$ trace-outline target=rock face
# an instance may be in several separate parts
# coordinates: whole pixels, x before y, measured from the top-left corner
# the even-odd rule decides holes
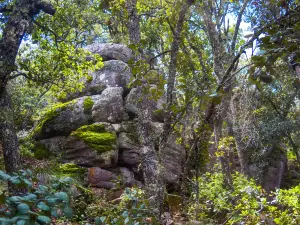
[[[86,49],[93,53],[96,53],[100,55],[103,59],[103,61],[114,60],[120,60],[126,63],[132,58],[132,50],[126,46],[121,44],[107,43],[103,44],[93,44],[86,47]]]
[[[123,92],[123,88],[119,87],[112,87],[104,90],[102,94],[98,96],[94,99],[95,103],[92,108],[92,115],[93,121],[98,122],[103,122],[101,121],[115,123],[123,121],[128,119],[128,115],[125,112],[122,96]]]
[[[129,93],[127,97],[126,96],[126,101],[125,108],[127,113],[132,117],[137,117],[139,110],[141,107],[141,102],[139,101],[141,96],[141,93],[139,93],[137,88],[133,88]],[[150,104],[151,104],[152,120],[158,122],[163,122],[164,120],[164,116],[163,105],[164,101],[163,98],[161,98],[156,101],[152,100]],[[152,84],[152,88],[156,88],[156,86]]]
[[[139,100],[141,95],[136,88],[128,89],[128,85],[132,75],[127,63],[132,56],[131,50],[124,45],[110,44],[99,44],[86,47],[92,52],[100,54],[106,62],[103,68],[91,74],[92,80],[87,81],[83,91],[72,96],[71,101],[56,105],[49,111],[32,132],[32,136],[53,154],[62,155],[64,162],[76,164],[88,168],[88,181],[92,187],[109,189],[115,187],[116,182],[120,182],[126,186],[142,185],[141,167],[142,159],[142,154],[137,132],[138,122],[138,113],[141,106]],[[176,144],[176,136],[169,137],[163,158],[164,166],[163,172],[165,181],[169,185],[175,186],[179,184],[179,179],[182,171],[181,167],[185,158],[185,149],[180,145]],[[151,109],[152,115],[152,132],[157,144],[162,132],[164,115],[163,108],[164,101],[162,97],[157,101],[153,100]],[[150,88],[158,88],[153,84]]]

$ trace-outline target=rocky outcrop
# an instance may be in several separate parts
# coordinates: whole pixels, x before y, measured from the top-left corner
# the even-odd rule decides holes
[[[132,75],[126,62],[132,57],[130,49],[122,45],[108,44],[87,46],[92,52],[100,54],[106,61],[103,68],[91,74],[92,79],[86,82],[84,90],[72,96],[72,100],[52,107],[30,135],[53,154],[62,155],[62,160],[67,163],[71,163],[88,168],[87,180],[93,188],[114,188],[117,181],[126,186],[141,185],[142,180],[141,173],[142,154],[137,131],[139,110],[141,106],[140,99],[141,95],[136,88],[129,89],[128,85]],[[176,143],[176,136],[172,134],[169,138],[163,157],[164,167],[163,173],[165,181],[170,185],[178,185],[185,154],[184,148]],[[164,100],[161,96],[158,100],[152,100],[152,134],[157,143],[162,132],[164,115],[163,106]],[[150,90],[157,89],[156,85],[151,85]]]

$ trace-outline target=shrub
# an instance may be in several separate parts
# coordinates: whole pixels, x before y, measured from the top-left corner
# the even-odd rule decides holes
[[[135,188],[126,188],[120,199],[121,199],[120,203],[116,205],[110,204],[112,205],[107,205],[102,216],[95,219],[95,224],[98,225],[145,225],[156,224],[153,216],[152,218],[151,212],[148,208],[148,203],[145,198],[144,193],[141,189]]]
[[[73,216],[73,211],[70,206],[70,198],[66,191],[69,189],[72,182],[71,178],[58,179],[49,187],[38,185],[33,182],[32,172],[29,170],[21,170],[17,173],[9,175],[0,170],[0,180],[7,182],[15,188],[13,194],[8,193],[5,191],[0,194],[0,224],[34,225],[37,224],[50,224],[53,218],[65,217],[70,218]],[[21,190],[19,194],[16,190]]]
[[[233,175],[233,189],[227,188],[224,183],[223,175],[220,173],[207,173],[198,179],[198,185],[199,188],[198,193],[199,199],[197,203],[196,190],[192,193],[191,200],[189,206],[189,215],[191,219],[199,220],[204,224],[269,224],[273,222],[277,224],[284,224],[288,225],[295,224],[300,224],[300,185],[288,190],[281,190],[279,189],[274,193],[267,195],[260,186],[257,186],[253,180],[249,180],[241,174],[237,173]],[[273,199],[270,201],[267,199]]]

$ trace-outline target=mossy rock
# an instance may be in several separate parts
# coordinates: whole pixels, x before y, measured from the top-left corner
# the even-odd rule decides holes
[[[68,108],[72,108],[77,102],[77,100],[73,100],[65,103],[59,103],[53,106],[47,111],[45,113],[42,118],[43,118],[33,130],[30,134],[30,137],[35,138],[35,136],[36,136],[42,132],[45,125],[47,123],[56,118],[60,113]]]
[[[79,139],[83,141],[87,145],[91,148],[95,150],[99,153],[101,153],[112,150],[114,149],[116,144],[117,138],[116,134],[113,132],[108,132],[106,129],[105,124],[101,123],[97,123],[90,125],[86,125],[81,127],[75,131],[71,133],[71,136],[77,137]]]

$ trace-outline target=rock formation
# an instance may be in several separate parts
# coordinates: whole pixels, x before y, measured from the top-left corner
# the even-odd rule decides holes
[[[50,154],[61,155],[64,163],[73,163],[79,166],[88,168],[87,180],[94,187],[108,189],[114,187],[116,181],[121,177],[121,182],[127,186],[142,185],[140,166],[142,159],[137,131],[137,119],[139,107],[139,97],[136,92],[136,88],[129,89],[128,85],[132,76],[131,71],[127,63],[132,56],[131,50],[124,45],[110,44],[97,44],[86,47],[92,52],[100,54],[105,61],[104,67],[97,71],[91,73],[91,79],[86,82],[84,91],[71,94],[61,103],[49,110],[33,131],[32,135]],[[176,143],[176,135],[171,135],[168,141],[164,161],[164,178],[167,184],[173,186],[178,185],[185,156],[185,149]],[[162,131],[164,115],[163,110],[163,97],[157,101],[153,100],[152,115],[152,132],[157,144]],[[154,84],[151,88],[157,88]]]

